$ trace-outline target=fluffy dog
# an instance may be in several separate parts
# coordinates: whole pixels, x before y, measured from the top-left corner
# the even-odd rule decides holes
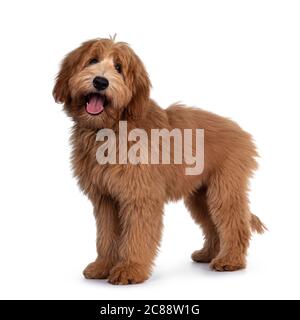
[[[84,271],[84,277],[91,279],[108,279],[111,284],[124,284],[141,283],[149,277],[161,237],[164,202],[183,199],[196,223],[202,226],[205,239],[203,248],[194,252],[191,258],[196,262],[210,263],[211,268],[218,271],[233,271],[246,267],[246,253],[252,231],[263,232],[264,226],[258,218],[249,211],[247,192],[248,179],[257,167],[255,159],[257,153],[250,135],[242,130],[238,125],[230,120],[202,110],[179,105],[173,105],[166,109],[160,108],[150,97],[150,80],[143,64],[139,58],[127,44],[109,39],[95,39],[84,43],[66,56],[62,63],[53,92],[56,101],[64,104],[64,110],[75,121],[71,139],[73,147],[72,161],[75,174],[83,191],[93,203],[97,229],[97,259],[88,265]],[[136,164],[99,164],[96,159],[96,153],[100,143],[96,139],[97,130],[108,127],[118,133],[118,125],[121,120],[127,121],[128,129],[141,128],[149,132],[152,128],[181,129],[190,129],[203,128],[205,132],[205,161],[203,174],[190,176],[186,175],[183,164]],[[118,149],[118,138],[116,144]]]

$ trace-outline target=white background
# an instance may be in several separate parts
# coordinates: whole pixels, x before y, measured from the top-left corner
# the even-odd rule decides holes
[[[1,144],[0,189],[0,298],[8,298],[133,299],[222,299],[300,298],[299,288],[300,282],[299,270],[300,260],[299,152],[300,68],[300,2],[287,0],[185,1],[98,1],[12,1],[0,3],[0,85],[1,91],[0,134]],[[232,118],[254,136],[261,156],[259,169],[251,183],[251,208],[268,226],[269,232],[262,236],[254,236],[249,250],[248,267],[245,271],[230,273],[218,273],[210,271],[207,265],[193,264],[189,255],[202,244],[202,235],[181,202],[166,206],[164,235],[161,249],[152,278],[144,284],[124,287],[113,286],[104,281],[85,280],[81,273],[86,264],[95,258],[95,229],[91,205],[79,190],[72,176],[69,161],[70,148],[68,140],[71,122],[53,101],[52,90],[59,63],[65,54],[87,39],[98,37],[107,37],[117,32],[119,40],[129,42],[145,63],[153,83],[152,97],[164,107],[179,100]]]

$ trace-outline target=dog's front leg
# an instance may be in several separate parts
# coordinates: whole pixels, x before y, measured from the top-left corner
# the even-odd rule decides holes
[[[162,228],[163,204],[161,200],[147,198],[131,199],[120,205],[120,214],[121,233],[118,250],[119,261],[111,271],[109,277],[109,282],[113,284],[129,284],[140,283],[144,281],[150,276],[152,264],[160,242]]]
[[[84,276],[88,279],[106,279],[108,276],[110,271],[116,262],[118,258],[117,244],[119,235],[119,223],[118,210],[119,212],[118,204],[111,197],[107,196],[101,196],[96,198],[93,202],[94,206],[94,214],[96,219],[97,235],[97,251],[98,255],[95,261],[91,263],[87,266],[83,272]]]

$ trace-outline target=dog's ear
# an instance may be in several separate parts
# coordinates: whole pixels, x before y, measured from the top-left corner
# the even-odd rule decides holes
[[[59,73],[58,73],[53,91],[53,96],[56,102],[61,103],[68,103],[71,101],[71,97],[69,85],[69,80],[75,72],[77,67],[80,63],[82,56],[93,44],[96,40],[92,40],[84,43],[78,48],[67,54],[63,61],[62,61]]]
[[[126,109],[127,114],[129,118],[136,120],[142,118],[149,105],[150,92],[151,84],[149,77],[145,68],[142,62],[137,55],[133,53],[133,58],[130,64],[130,68],[132,80],[132,97]]]
[[[53,92],[53,96],[56,102],[59,103],[67,103],[70,98],[70,94],[69,85],[68,83],[71,76],[73,63],[72,64],[73,59],[72,58],[73,52],[72,52],[66,56],[61,64],[60,70],[56,78],[55,86],[54,87]]]

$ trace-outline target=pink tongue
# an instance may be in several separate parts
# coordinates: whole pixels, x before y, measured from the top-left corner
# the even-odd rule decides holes
[[[104,104],[104,98],[100,96],[93,96],[87,104],[86,107],[86,111],[91,114],[95,115],[101,113],[104,109],[103,102]]]

